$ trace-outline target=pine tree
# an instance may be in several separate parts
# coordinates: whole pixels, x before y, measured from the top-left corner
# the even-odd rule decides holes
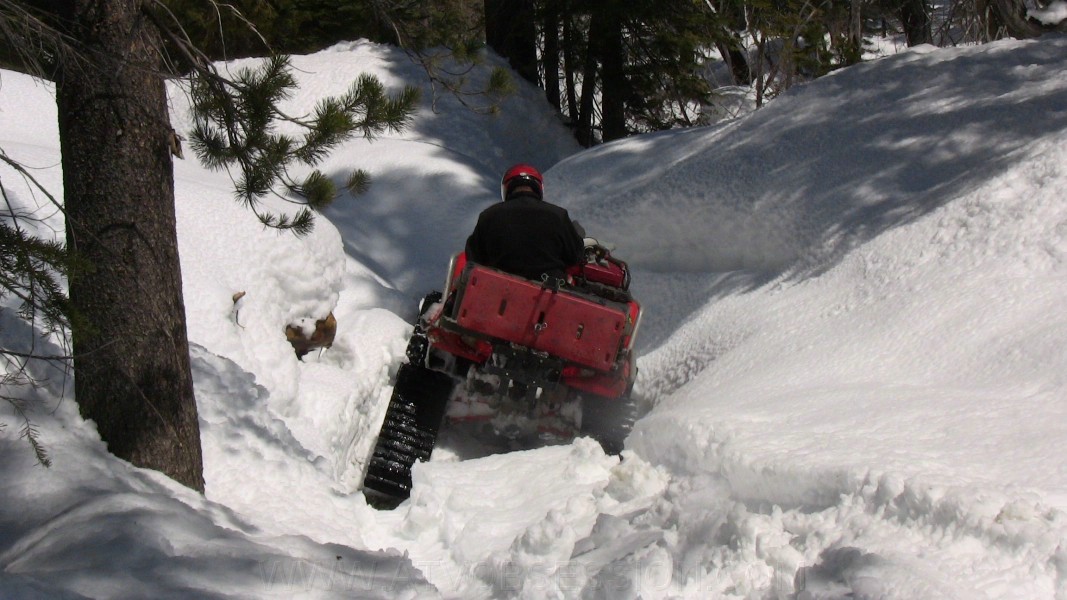
[[[512,68],[523,78],[535,85],[539,83],[537,51],[537,37],[534,0],[484,0],[485,38],[489,47],[508,60]]]
[[[651,131],[700,122],[694,110],[710,99],[710,87],[700,73],[703,59],[703,44],[714,32],[716,25],[715,15],[706,5],[685,0],[641,0],[626,2],[619,0],[559,0],[552,11],[544,11],[543,29],[558,30],[562,52],[543,52],[545,73],[562,71],[566,80],[565,95],[560,104],[571,118],[577,138],[584,146],[619,138],[635,132]]]

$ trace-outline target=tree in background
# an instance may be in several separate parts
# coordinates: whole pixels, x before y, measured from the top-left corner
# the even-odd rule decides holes
[[[214,3],[203,0],[165,0],[163,4],[183,26],[188,37],[200,51],[213,60],[220,60],[264,55],[268,53],[285,54],[311,53],[340,42],[365,38],[375,42],[397,45],[410,50],[425,50],[438,46],[462,53],[474,43],[480,48],[485,46],[484,0],[270,0],[235,0],[225,3]],[[522,0],[527,5],[532,7],[532,0]]]
[[[686,0],[624,2],[620,0],[548,0],[538,11],[542,45],[542,71],[549,101],[568,117],[580,142],[586,146],[623,137],[632,133],[693,124],[698,121],[694,108],[709,98],[710,87],[701,74],[704,58],[702,44],[711,34],[716,17],[706,5]]]
[[[902,27],[908,46],[912,47],[923,44],[930,44],[934,42],[930,14],[930,8],[926,0],[900,0],[899,7],[899,14]]]
[[[267,3],[260,0],[234,0],[225,3],[209,2],[202,0],[166,0],[163,4],[181,25],[188,40],[202,53],[213,60],[230,60],[238,58],[263,56],[269,53],[284,54],[300,54],[314,52],[338,42],[363,38],[385,43],[399,43],[384,11],[386,6],[376,0],[273,0]]]
[[[484,0],[484,27],[486,44],[498,54],[508,60],[511,66],[520,76],[534,84],[538,84],[537,29],[535,19],[534,0]]]
[[[901,34],[909,46],[928,43],[947,44],[988,40],[1005,34],[1030,38],[1043,32],[1067,29],[1067,22],[1043,25],[1033,15],[1041,0],[957,0],[939,13],[935,36],[934,8],[925,0],[669,0],[661,2],[608,0],[541,0],[537,3],[542,81],[550,104],[557,107],[572,125],[579,141],[586,146],[633,133],[704,123],[703,111],[714,98],[706,69],[715,62],[711,50],[717,50],[736,85],[752,85],[757,105],[793,86],[862,60],[870,36]]]
[[[225,60],[243,57],[314,52],[337,43],[365,38],[398,46],[425,70],[435,95],[439,92],[452,94],[471,109],[486,112],[495,111],[498,98],[510,92],[511,82],[507,69],[493,70],[488,83],[473,86],[467,77],[474,66],[484,59],[485,35],[482,0],[273,0],[268,3],[257,0],[239,0],[224,5],[198,0],[168,0],[165,5],[176,21],[181,22],[186,36],[203,55],[212,60]],[[181,52],[173,51],[179,63],[185,62]]]
[[[483,4],[481,0],[432,0],[427,2],[384,2],[378,5],[382,17],[394,32],[400,46],[425,72],[435,100],[440,93],[450,94],[469,109],[477,112],[490,113],[498,111],[500,99],[513,91],[514,84],[509,69],[493,68],[486,83],[473,83],[469,77],[475,66],[485,63],[485,21],[483,17]]]

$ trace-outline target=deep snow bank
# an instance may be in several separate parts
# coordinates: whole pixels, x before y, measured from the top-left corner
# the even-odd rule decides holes
[[[878,234],[911,221],[1002,174],[1019,160],[1015,152],[1046,134],[1067,127],[1067,87],[1062,56],[1067,43],[1060,35],[1036,41],[1004,43],[945,51],[925,47],[851,67],[792,90],[743,119],[711,128],[667,132],[624,140],[581,153],[553,168],[547,176],[552,195],[576,212],[590,231],[614,242],[633,265],[657,271],[783,270],[801,261],[815,269]]]
[[[923,49],[840,72],[795,92],[741,122],[702,132],[673,133],[615,144],[574,158],[550,172],[553,180],[579,186],[574,199],[641,270],[635,277],[636,294],[652,307],[670,297],[669,314],[651,320],[638,386],[658,407],[639,423],[627,446],[681,480],[720,477],[747,507],[727,522],[758,524],[766,561],[804,564],[811,589],[846,591],[866,597],[1061,597],[1067,594],[1067,467],[1067,312],[1067,211],[1062,190],[1067,188],[1067,38],[1057,37],[1034,42],[1008,42],[949,53]],[[577,173],[604,171],[649,148],[673,161],[655,166],[654,176],[633,167],[583,187]],[[982,546],[990,554],[970,561],[965,546]],[[934,531],[931,538],[914,538],[914,531]]]

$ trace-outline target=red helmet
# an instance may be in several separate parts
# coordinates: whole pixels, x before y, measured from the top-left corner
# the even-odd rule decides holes
[[[506,200],[508,193],[517,187],[524,185],[531,187],[539,198],[543,198],[543,178],[540,172],[534,167],[528,164],[520,164],[510,167],[504,174],[501,181],[501,196],[502,200]]]

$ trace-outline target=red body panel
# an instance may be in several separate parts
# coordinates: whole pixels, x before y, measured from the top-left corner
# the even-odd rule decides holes
[[[603,260],[598,262],[591,262],[572,268],[569,272],[572,276],[583,278],[591,282],[598,283],[626,290],[628,286],[626,264],[615,260]]]
[[[600,371],[611,370],[625,335],[628,316],[625,306],[602,305],[569,293],[548,289],[528,280],[476,265],[467,276],[467,284],[455,314],[456,322],[460,327],[518,344]]]
[[[566,287],[560,290],[488,267],[467,263],[465,253],[455,256],[446,289],[446,309],[430,319],[427,334],[432,346],[443,352],[483,364],[489,359],[495,342],[506,341],[564,360],[560,382],[567,387],[607,397],[619,397],[628,391],[636,374],[631,347],[641,309],[637,301],[613,301],[596,294],[589,296]],[[588,281],[624,289],[630,283],[625,263],[611,259],[577,267],[570,273],[577,282]]]
[[[568,387],[582,391],[593,393],[602,396],[615,398],[624,394],[628,389],[636,374],[633,370],[632,356],[627,356],[627,360],[623,361],[618,369],[610,373],[590,372],[573,366],[565,367],[562,373],[561,382]]]
[[[453,355],[467,359],[480,364],[488,360],[492,353],[492,345],[488,341],[472,338],[464,341],[464,336],[456,333],[438,328],[433,328],[428,334],[433,346]]]

